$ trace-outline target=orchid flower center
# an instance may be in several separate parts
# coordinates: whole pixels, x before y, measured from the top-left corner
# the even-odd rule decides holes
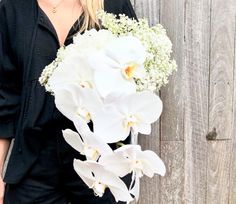
[[[78,84],[83,88],[91,88],[89,89],[93,88],[92,84],[88,81],[82,81]]]
[[[133,163],[133,168],[135,171],[138,177],[141,178],[143,175],[143,166],[142,161],[138,160],[135,160]]]
[[[96,196],[102,197],[104,193],[106,188],[107,188],[107,186],[98,181],[95,181],[92,187]]]
[[[97,161],[97,160],[100,155],[98,151],[90,146],[85,145],[84,148],[84,152],[87,158],[93,160],[93,161]]]
[[[125,128],[130,129],[132,127],[136,126],[139,120],[138,119],[135,115],[132,115],[128,116],[125,120],[125,124],[124,122]]]
[[[78,108],[76,112],[78,116],[79,116],[86,120],[86,122],[90,122],[91,118],[91,116],[89,112],[84,108]]]
[[[133,63],[134,64],[129,64],[128,66],[123,69],[122,68],[122,73],[127,80],[128,78],[128,80],[133,78],[136,70],[137,69],[137,65]]]

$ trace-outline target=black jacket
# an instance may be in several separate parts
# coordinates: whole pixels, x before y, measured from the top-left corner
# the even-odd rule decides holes
[[[38,80],[43,68],[53,60],[56,56],[59,44],[55,30],[47,17],[39,7],[36,0],[2,0],[0,3],[0,138],[11,138],[15,137],[15,141],[8,165],[4,180],[8,183],[18,183],[36,160],[40,150],[45,140],[65,128],[69,128],[73,126],[71,122],[63,117],[55,108],[53,96],[45,92],[44,88],[39,84]],[[105,11],[116,14],[123,13],[131,17],[136,17],[129,0],[105,0]],[[76,26],[71,29],[65,44],[71,43],[72,39],[71,37],[78,29]]]

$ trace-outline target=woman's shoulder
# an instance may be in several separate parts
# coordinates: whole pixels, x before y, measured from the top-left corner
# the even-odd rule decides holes
[[[24,19],[32,19],[35,17],[33,16],[36,10],[36,0],[0,0],[0,13],[5,22],[8,22],[8,24],[15,24],[16,21],[22,21],[22,23]]]
[[[13,12],[17,13],[23,11],[21,10],[28,11],[26,10],[31,8],[30,7],[36,2],[33,0],[0,0],[0,10],[4,10],[10,12],[12,11]]]
[[[24,1],[22,0],[0,0],[0,8],[3,9],[1,8],[7,9],[11,9],[17,7],[17,5],[19,5]]]

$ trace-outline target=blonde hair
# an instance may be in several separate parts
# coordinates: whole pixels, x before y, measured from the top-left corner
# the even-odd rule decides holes
[[[104,9],[104,0],[80,0],[83,11],[83,21],[79,31],[80,33],[86,30],[88,30],[92,28],[100,27],[99,24],[97,17],[96,19],[96,14],[98,10]]]

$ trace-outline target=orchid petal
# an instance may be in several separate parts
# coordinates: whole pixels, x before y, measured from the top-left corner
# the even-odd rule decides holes
[[[69,129],[67,129],[63,131],[62,130],[64,138],[67,143],[76,150],[80,152],[82,155],[83,153],[83,145],[84,145],[82,140],[81,139],[79,134]]]
[[[135,80],[126,80],[123,76],[120,70],[112,69],[108,69],[105,71],[95,71],[94,79],[97,89],[101,96],[105,98],[108,95],[114,92],[115,93],[135,93],[136,91],[136,85],[134,81]]]
[[[88,62],[93,70],[96,71],[106,71],[110,69],[120,69],[120,64],[116,62],[107,56],[106,56],[104,52],[101,51],[101,52],[96,53],[89,57]]]
[[[95,173],[95,177],[99,179],[101,181],[108,185],[108,186],[116,201],[116,202],[120,201],[129,202],[133,200],[131,196],[127,187],[123,181],[113,173],[109,171],[108,172],[105,168],[101,168],[100,171],[94,172],[92,173]]]
[[[123,201],[128,202],[132,200],[132,198],[128,190],[128,189],[122,180],[117,176],[113,173],[105,169],[102,165],[92,161],[87,161],[83,162],[77,159],[74,163],[76,168],[76,171],[90,188],[92,188],[94,183],[98,182],[108,187],[115,198],[116,201]]]
[[[112,154],[113,152],[113,151],[108,144],[103,141],[103,139],[95,135],[89,128],[87,124],[83,119],[77,118],[74,121],[74,123],[78,132],[79,132],[84,142],[84,146],[87,147],[91,148],[91,150],[95,151],[98,156],[103,155]],[[92,159],[88,157],[90,156],[88,155],[86,155],[87,159]],[[93,159],[97,161],[97,157]]]
[[[128,137],[129,133],[129,129],[125,129],[123,123],[123,116],[118,112],[114,106],[109,105],[105,105],[102,110],[95,114],[93,118],[94,127],[94,131],[96,135],[100,136],[106,143],[113,143],[124,140]]]
[[[103,156],[100,157],[99,162],[101,164],[108,170],[116,174],[116,175],[120,177],[124,177],[125,176],[131,172],[130,163],[130,161],[122,155],[117,153],[115,154],[111,154]]]
[[[135,197],[136,203],[139,199],[140,189],[140,178],[136,176],[135,179],[134,185],[132,189],[131,188],[130,193]]]
[[[76,56],[77,57],[70,58],[62,62],[57,69],[55,69],[52,75],[49,80],[49,84],[53,91],[57,88],[63,85],[70,83],[74,83],[79,85],[83,82],[86,81],[91,84],[92,87],[93,85],[93,72],[90,67],[88,63],[84,58]]]
[[[105,50],[106,50],[106,54],[115,61],[120,62],[120,64],[125,64],[131,62],[137,62],[141,64],[145,61],[146,56],[146,52],[144,47],[139,39],[135,37],[131,36],[123,36],[125,37],[120,37],[115,39],[108,44]]]
[[[142,160],[144,164],[144,168],[143,170],[144,174],[150,177],[154,176],[151,174],[148,173],[151,172],[148,168],[150,166],[153,173],[159,174],[159,175],[164,176],[166,172],[166,168],[163,162],[158,155],[154,152],[150,150],[146,150],[142,152],[143,156],[143,160]]]
[[[116,105],[119,110],[126,113],[127,114],[136,114],[141,120],[141,122],[145,123],[149,123],[149,124],[154,122],[160,117],[162,110],[163,107],[162,102],[158,96],[151,92],[147,91],[142,91],[144,92],[132,93],[134,94],[124,95],[119,99],[115,102]]]
[[[80,101],[78,101],[74,98],[72,94],[69,90],[62,88],[60,89],[54,90],[55,98],[55,103],[58,110],[65,116],[69,119],[71,120],[72,118],[75,114],[75,112],[80,103]]]
[[[90,170],[90,166],[86,163],[80,160],[76,159],[74,159],[73,165],[76,172],[84,182],[89,188],[92,188],[94,181],[95,180],[93,176],[91,171]]]
[[[59,111],[69,119],[73,121],[73,120],[76,115],[82,117],[87,120],[89,121],[91,116],[92,118],[93,113],[97,111],[97,109],[101,108],[103,105],[102,101],[94,90],[90,89],[81,88],[79,85],[73,84],[68,84],[65,86],[61,87],[54,90],[55,98],[55,104]],[[80,111],[84,112],[85,116],[79,112]]]

